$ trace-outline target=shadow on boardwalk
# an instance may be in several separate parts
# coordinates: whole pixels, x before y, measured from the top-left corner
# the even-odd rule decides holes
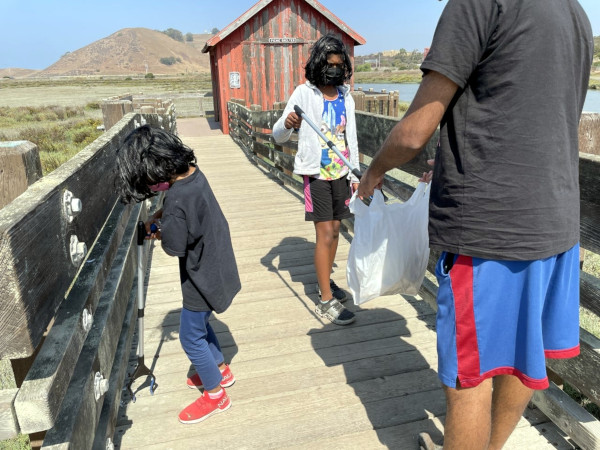
[[[176,308],[165,314],[161,327],[161,335],[158,344],[152,342],[152,347],[156,346],[156,350],[151,354],[146,355],[146,364],[151,372],[155,373],[155,369],[164,344],[170,341],[179,340],[179,328],[181,308]],[[218,339],[226,364],[231,363],[238,351],[238,348],[228,326],[212,314],[210,323]],[[114,444],[116,448],[121,448],[121,440],[123,436],[132,426],[133,422],[129,420],[126,413],[128,404],[132,403],[132,398],[129,393],[123,390],[118,421],[120,426],[114,437]],[[134,395],[141,397],[150,397],[150,377],[141,377],[133,382],[132,389]],[[136,360],[130,359],[126,383],[130,379],[135,367]],[[154,387],[155,391],[160,392],[161,377],[157,376]],[[188,377],[195,373],[195,367],[190,363],[186,373]],[[169,385],[169,381],[165,380],[164,383],[167,389],[173,389]],[[135,341],[132,351],[133,356],[138,345]],[[184,408],[188,404],[181,404],[180,409]],[[180,351],[184,356],[184,352],[181,347]]]
[[[340,412],[333,417],[328,416],[323,419],[337,421],[358,420],[356,433],[375,432],[381,444],[390,448],[418,448],[417,439],[418,432],[428,430],[436,441],[442,441],[440,421],[433,418],[445,415],[445,404],[438,377],[430,365],[432,356],[435,352],[435,339],[431,340],[431,329],[433,322],[433,312],[425,302],[413,298],[396,296],[388,298],[389,308],[357,307],[349,299],[345,305],[357,315],[356,323],[348,326],[338,326],[327,322],[321,327],[307,330],[313,348],[327,367],[342,367],[344,376],[339,379],[325,380],[315,380],[315,384],[323,385],[325,389],[339,390],[338,405],[332,407]],[[302,237],[286,237],[260,261],[270,271],[276,273],[298,299],[309,297],[315,305],[317,300],[313,262],[314,244]],[[421,348],[425,345],[429,350],[429,358],[424,357],[417,349],[417,345]],[[333,273],[340,285],[345,278],[345,273]],[[316,315],[309,301],[306,306],[309,314]],[[281,275],[288,271],[290,279]],[[332,405],[327,405],[327,410],[331,411]]]

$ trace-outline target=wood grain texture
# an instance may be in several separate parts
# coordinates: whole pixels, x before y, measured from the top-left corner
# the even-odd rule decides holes
[[[113,183],[116,150],[125,136],[135,127],[144,123],[172,130],[174,123],[154,113],[143,117],[132,113],[127,115],[115,126],[58,169],[35,183],[14,202],[0,210],[0,296],[3,300],[0,304],[0,358],[23,358],[32,355],[80,268],[72,263],[70,252],[71,237],[75,236],[90,249],[116,201]],[[71,222],[64,211],[63,196],[67,190],[82,201],[83,210]]]
[[[42,169],[37,146],[33,143],[28,141],[13,141],[9,142],[0,142],[0,209],[26,191],[29,186],[42,177]]]
[[[0,389],[0,441],[16,437],[20,431],[14,407],[14,401],[18,391],[17,387],[10,389]]]
[[[109,380],[128,304],[132,301],[131,293],[136,272],[137,258],[136,230],[139,216],[139,212],[131,217],[109,275],[95,314],[93,326],[86,338],[55,422],[46,434],[42,448],[91,448],[94,438],[94,431],[98,423],[103,403],[104,395],[95,399],[94,379],[97,372]],[[28,417],[33,426],[34,418],[30,414]],[[41,426],[40,419],[38,417],[36,426]],[[19,413],[19,420],[22,425],[22,415]]]
[[[0,210],[0,295],[4,300],[0,304],[0,358],[22,358],[32,354],[79,268],[72,263],[69,249],[71,236],[75,236],[90,248],[103,225],[116,199],[116,194],[109,187],[114,167],[117,142],[128,130],[128,128],[108,132],[52,173],[32,185],[20,198],[18,203],[13,203]],[[83,202],[83,211],[70,223],[63,211],[63,194],[67,189]]]
[[[89,257],[91,263],[85,264],[68,296],[58,309],[54,323],[22,385],[16,403],[22,428],[28,433],[46,430],[53,427],[88,332],[83,326],[82,313],[84,309],[91,313],[95,320],[97,305],[106,288],[105,283],[109,281],[114,259],[118,254],[127,227],[131,227],[132,220],[137,222],[141,209],[139,204],[134,207],[117,203]]]
[[[580,406],[564,392],[551,382],[550,388],[544,391],[536,391],[533,400],[537,407],[556,424],[560,427],[560,429],[571,437],[575,443],[585,450],[591,450],[600,448],[600,422],[594,417]]]

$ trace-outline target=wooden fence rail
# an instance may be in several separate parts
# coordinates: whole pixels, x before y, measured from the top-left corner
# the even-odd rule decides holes
[[[107,440],[112,438],[137,315],[136,300],[137,255],[135,234],[138,221],[147,217],[153,201],[130,206],[120,203],[114,191],[115,151],[127,133],[144,123],[171,131],[175,121],[173,108],[169,108],[162,114],[145,114],[129,113],[102,136],[61,167],[32,185],[17,199],[0,210],[0,328],[0,357],[11,361],[16,368],[24,358],[31,360],[22,377],[17,377],[17,388],[0,392],[0,440],[15,436],[18,432],[29,434],[42,432],[41,448],[107,448]],[[150,253],[143,252],[144,266]]]
[[[352,96],[355,102],[356,107],[356,111],[360,111],[393,117],[399,117],[401,109],[399,107],[399,93],[396,91],[387,92],[383,90],[379,92],[374,92],[371,88],[367,91],[360,90],[352,91]]]
[[[276,105],[276,109],[262,112],[258,106],[246,108],[243,101],[234,100],[228,103],[230,135],[253,161],[267,169],[277,179],[301,192],[303,187],[301,179],[293,174],[294,155],[297,150],[297,142],[294,137],[284,145],[276,145],[270,133],[276,120],[281,116],[283,104]],[[551,382],[549,390],[535,392],[533,403],[539,408],[583,449],[600,449],[600,422]],[[581,355],[570,360],[547,360],[547,367],[596,404],[600,406],[600,340],[581,328]],[[596,254],[600,253],[600,156],[580,152],[581,216],[581,248]],[[362,161],[370,161],[382,144],[387,135],[399,119],[361,112],[356,113],[361,166],[366,167]],[[600,279],[581,271],[581,305],[596,316],[600,316]],[[434,156],[438,138],[437,132],[417,158],[402,167],[403,172],[418,177],[429,168],[425,162]],[[387,192],[404,201],[408,199],[414,190],[414,183],[406,182],[404,176],[396,177],[385,175],[384,186]],[[435,309],[437,286],[432,276],[427,276],[420,293]],[[589,149],[590,133],[597,136],[600,130],[590,130],[590,123],[598,122],[595,114],[583,119],[580,131],[581,138]],[[432,274],[440,252],[432,251],[427,270]],[[352,220],[344,222],[349,230],[353,230]]]

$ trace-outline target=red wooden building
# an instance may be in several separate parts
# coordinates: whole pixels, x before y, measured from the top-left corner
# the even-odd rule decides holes
[[[228,135],[227,102],[233,98],[245,100],[246,106],[259,105],[264,109],[272,109],[274,103],[286,101],[297,85],[305,82],[304,69],[312,44],[324,34],[331,32],[338,35],[343,41],[353,62],[354,59],[354,46],[364,44],[366,40],[358,34],[316,0],[261,0],[237,19],[208,40],[202,51],[210,54],[215,114],[216,121],[220,121],[222,131]]]

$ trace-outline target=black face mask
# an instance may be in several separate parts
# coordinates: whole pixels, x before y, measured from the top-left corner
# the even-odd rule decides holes
[[[344,78],[345,72],[343,68],[337,67],[329,67],[324,71],[323,76],[323,84],[326,85],[338,86],[344,84]]]

